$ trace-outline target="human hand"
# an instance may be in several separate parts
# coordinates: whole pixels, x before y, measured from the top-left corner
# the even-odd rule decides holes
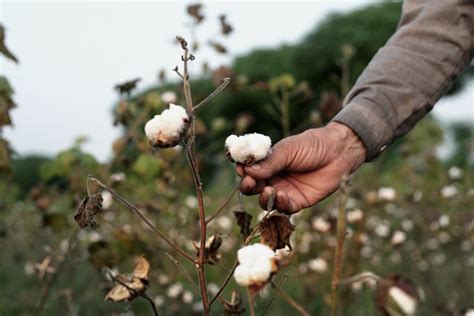
[[[366,157],[366,150],[358,137],[348,126],[335,122],[331,122],[325,128],[310,129],[300,134],[286,138],[275,144],[270,155],[264,160],[256,164],[249,166],[238,165],[236,170],[239,175],[244,177],[239,188],[245,195],[252,195],[259,194],[259,204],[265,210],[269,198],[275,191],[275,208],[283,212],[291,214],[315,204],[328,196],[338,188],[343,175],[352,173],[363,163]]]

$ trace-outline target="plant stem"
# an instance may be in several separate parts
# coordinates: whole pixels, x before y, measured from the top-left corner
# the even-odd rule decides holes
[[[275,291],[264,309],[263,313],[262,311],[262,316],[264,316],[268,310],[271,304],[273,303],[275,295]],[[288,276],[287,274],[284,274],[282,278],[279,283],[280,288],[286,280]]]
[[[223,81],[219,87],[214,90],[211,94],[202,101],[195,106],[194,107],[192,111],[195,113],[196,112],[201,109],[201,107],[207,104],[208,103],[215,97],[227,86],[230,81],[230,78],[227,77],[223,79]]]
[[[343,176],[341,183],[341,194],[339,198],[337,218],[337,240],[335,252],[334,267],[332,280],[331,303],[331,316],[337,316],[338,298],[339,281],[341,276],[342,265],[344,254],[344,245],[346,234],[346,207],[348,199],[348,185],[348,176]]]
[[[179,40],[184,51],[184,53],[182,57],[184,70],[183,71],[183,89],[184,91],[188,114],[191,115],[191,124],[188,135],[189,135],[189,146],[186,146],[186,151],[192,170],[195,185],[196,195],[198,202],[200,233],[200,239],[199,254],[196,265],[198,276],[201,295],[203,306],[204,315],[210,315],[210,308],[206,284],[205,267],[205,247],[207,226],[205,216],[205,211],[203,199],[202,185],[199,174],[199,168],[197,164],[195,142],[195,123],[189,78],[188,65],[188,61],[193,58],[189,53],[186,41],[181,38]]]
[[[383,282],[383,279],[379,276],[369,271],[366,271],[351,277],[339,281],[337,285],[346,285],[366,280],[367,279],[372,279],[376,281],[377,283],[382,282]]]
[[[165,253],[176,266],[188,279],[196,290],[199,292],[200,290],[198,286],[192,278],[187,271],[181,264],[177,259],[167,252],[165,252]]]
[[[248,303],[249,308],[250,316],[255,316],[255,311],[253,295],[247,286],[246,290]]]
[[[118,194],[112,189],[93,176],[89,175],[89,179],[97,184],[101,188],[106,190],[112,194],[117,200],[129,209],[143,221],[150,228],[162,239],[169,245],[178,253],[190,261],[195,263],[194,258],[189,254],[182,250],[176,243],[171,240],[165,235],[147,218],[140,212],[138,208],[129,202]]]
[[[282,88],[282,99],[280,103],[281,107],[281,121],[283,133],[283,137],[285,137],[289,136],[290,132],[290,124],[289,103],[289,94],[286,88]]]
[[[42,290],[42,293],[36,305],[35,311],[34,315],[41,315],[44,309],[45,304],[50,293],[51,289],[55,283],[66,262],[66,260],[70,254],[73,247],[72,242],[75,238],[79,230],[77,227],[72,233],[68,239],[68,247],[65,252],[59,260],[59,262],[55,272],[51,276],[45,283]]]
[[[282,298],[289,304],[297,310],[301,315],[308,316],[310,315],[306,310],[289,296],[283,289],[273,282],[271,282],[271,284],[272,286],[281,297]]]
[[[241,177],[230,194],[229,195],[224,201],[214,215],[210,216],[206,221],[206,224],[208,224],[214,220],[226,207],[230,202],[237,191],[239,187],[243,180],[243,177]]]

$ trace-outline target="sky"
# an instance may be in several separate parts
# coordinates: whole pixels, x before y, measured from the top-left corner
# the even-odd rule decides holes
[[[81,1],[25,2],[0,0],[0,20],[7,28],[7,44],[20,60],[19,66],[0,58],[0,73],[6,75],[15,90],[14,98],[18,106],[12,113],[14,129],[7,128],[4,133],[19,154],[39,153],[52,155],[71,146],[77,137],[86,136],[89,140],[83,147],[101,160],[110,158],[112,141],[119,136],[120,130],[112,125],[111,108],[118,98],[112,87],[117,83],[138,77],[142,78],[139,88],[145,88],[155,83],[158,69],[169,69],[167,76],[173,78],[172,68],[179,62],[180,51],[172,41],[177,34],[190,38],[189,19],[184,11],[190,1],[163,1],[147,2],[129,1],[111,2]],[[205,42],[214,34],[218,33],[217,17],[224,12],[236,31],[229,38],[223,41],[232,53],[227,56],[216,55],[212,50],[204,48],[199,51],[198,60],[194,67],[199,68],[199,61],[207,61],[213,66],[228,64],[232,58],[259,47],[275,47],[281,44],[296,42],[330,12],[345,12],[375,2],[370,0],[350,1],[221,1],[204,2],[207,20],[197,31],[197,38]],[[460,95],[443,99],[435,109],[435,115],[445,121],[467,118],[474,122],[474,82]]]

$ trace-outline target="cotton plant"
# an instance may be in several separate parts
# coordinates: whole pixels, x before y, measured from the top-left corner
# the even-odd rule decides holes
[[[199,240],[186,240],[185,236],[179,234],[180,243],[176,242],[178,236],[170,231],[168,236],[154,223],[146,215],[142,210],[118,194],[103,182],[91,175],[87,178],[87,194],[76,211],[75,218],[80,228],[92,227],[96,229],[100,229],[94,217],[101,216],[104,210],[111,208],[113,198],[126,207],[135,215],[143,221],[145,225],[172,249],[174,254],[167,251],[167,255],[187,277],[191,278],[176,256],[191,263],[197,270],[197,282],[191,280],[199,291],[201,304],[200,309],[204,315],[210,315],[213,303],[222,302],[226,311],[240,314],[244,310],[238,293],[234,293],[230,300],[226,300],[222,293],[232,276],[238,285],[258,291],[267,284],[272,283],[271,277],[288,263],[292,253],[289,240],[294,228],[288,217],[278,213],[269,202],[267,213],[255,227],[251,228],[251,215],[242,208],[234,214],[244,239],[243,245],[238,252],[234,270],[229,274],[221,287],[207,283],[205,265],[219,265],[222,257],[221,246],[225,241],[219,233],[209,234],[208,230],[222,225],[209,225],[216,219],[216,223],[221,223],[219,215],[238,189],[232,191],[229,197],[224,200],[223,204],[214,215],[206,216],[203,191],[195,144],[196,134],[196,121],[199,110],[213,99],[230,82],[227,77],[213,93],[198,104],[194,104],[191,95],[188,70],[189,64],[196,58],[190,52],[187,41],[180,37],[176,38],[182,50],[183,73],[177,66],[174,71],[182,79],[185,105],[177,104],[177,96],[170,92],[162,93],[160,101],[167,104],[166,108],[149,119],[144,126],[144,133],[151,147],[162,150],[180,145],[188,160],[195,185],[195,196],[186,198],[185,203],[190,209],[197,210],[199,221]],[[233,134],[227,138],[224,145],[227,155],[232,162],[249,165],[263,160],[271,154],[272,141],[268,136],[256,133],[238,136]],[[141,264],[147,266],[145,273],[136,272],[141,269],[136,267],[131,275],[108,276],[116,283],[106,298],[114,301],[133,300],[138,297],[142,297],[149,301],[156,315],[156,305],[154,300],[145,292],[149,285],[148,274],[151,265],[142,257]],[[166,293],[169,297],[183,296],[187,304],[191,304],[194,299],[193,295],[184,291],[183,287],[181,283],[169,287]],[[261,243],[250,244],[256,233],[260,233]],[[123,181],[123,176],[114,176],[112,183]],[[91,183],[100,190],[100,193],[92,193]],[[284,291],[272,284],[279,293]]]

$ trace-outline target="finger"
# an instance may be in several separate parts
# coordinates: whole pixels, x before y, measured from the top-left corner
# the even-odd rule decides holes
[[[288,146],[283,146],[281,141],[273,147],[271,154],[262,161],[253,165],[245,167],[245,172],[252,176],[253,178],[258,179],[267,179],[276,174],[282,171],[287,166],[288,162],[289,151]]]
[[[268,201],[271,195],[274,194],[274,188],[273,188],[269,186],[265,186],[262,190],[259,196],[259,204],[261,208],[265,210],[267,209]]]
[[[256,180],[251,177],[247,175],[243,179],[240,185],[239,184],[239,189],[243,194],[248,195],[253,195],[257,194],[261,192],[265,186],[265,182],[262,180]]]
[[[295,212],[299,211],[299,208],[295,201],[291,199],[287,192],[283,191],[278,191],[276,195],[276,203],[275,205],[277,210],[284,213],[291,214],[295,213]]]
[[[244,166],[240,164],[238,164],[236,165],[236,169],[235,169],[237,174],[242,177],[245,173]]]

